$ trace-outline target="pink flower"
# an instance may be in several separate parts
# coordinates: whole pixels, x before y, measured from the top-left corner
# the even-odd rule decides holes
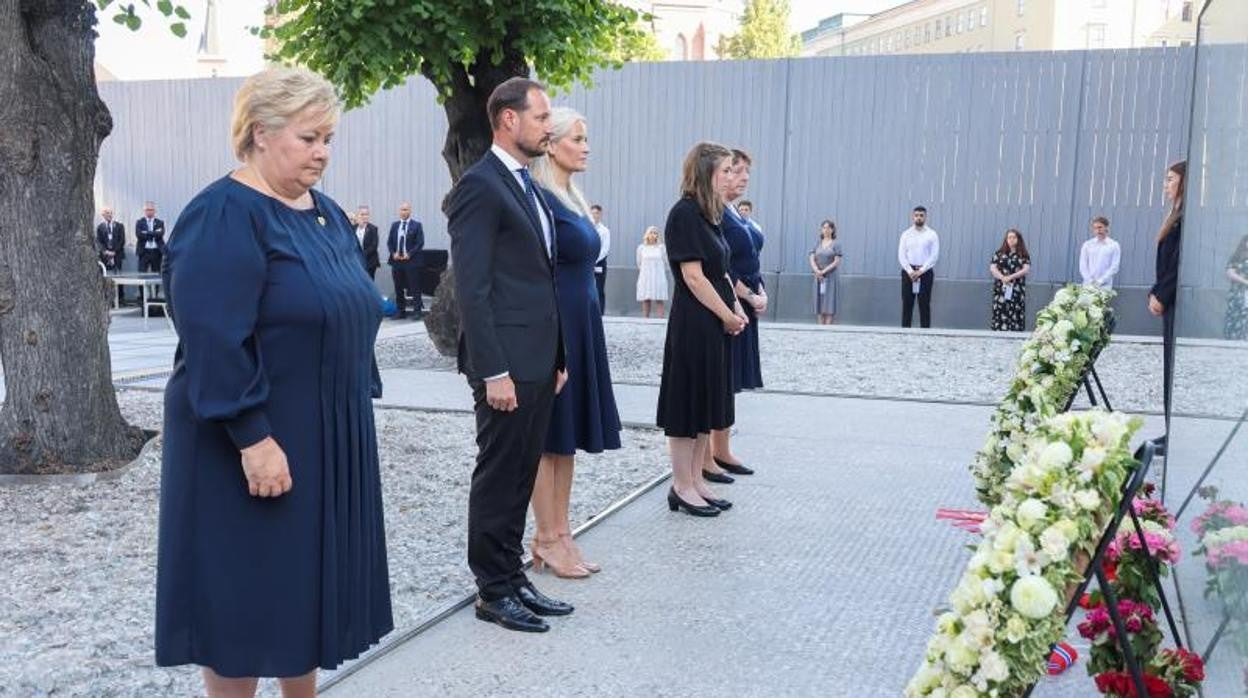
[[[1236,563],[1241,565],[1248,566],[1248,541],[1241,540],[1237,541],[1231,541],[1219,546],[1207,550],[1207,566],[1215,568],[1220,567],[1225,563]]]

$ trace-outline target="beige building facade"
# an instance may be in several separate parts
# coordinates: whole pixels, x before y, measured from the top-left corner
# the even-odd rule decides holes
[[[639,11],[653,15],[652,28],[659,44],[667,53],[668,60],[715,60],[720,58],[714,49],[722,36],[735,34],[739,29],[739,21],[743,6],[743,0],[624,0],[625,4]]]
[[[1193,0],[915,0],[872,16],[840,15],[829,18],[802,34],[805,56],[820,56],[908,54],[1030,50],[1081,50],[1186,45],[1194,43],[1196,35],[1196,15],[1199,3]]]

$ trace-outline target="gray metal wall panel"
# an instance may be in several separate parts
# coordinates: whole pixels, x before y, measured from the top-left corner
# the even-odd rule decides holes
[[[632,266],[634,250],[646,225],[661,226],[677,192],[682,158],[696,140],[709,139],[745,148],[756,159],[749,196],[768,238],[762,265],[771,272],[803,273],[820,219],[834,218],[843,238],[846,274],[891,278],[896,275],[896,243],[914,203],[926,204],[943,243],[938,275],[950,280],[988,281],[987,260],[1008,226],[1022,229],[1033,255],[1033,281],[1059,283],[1076,276],[1076,257],[1092,214],[1109,215],[1125,252],[1119,284],[1146,285],[1152,280],[1152,236],[1164,213],[1159,184],[1166,164],[1182,154],[1187,123],[1181,107],[1189,88],[1192,52],[1176,48],[1125,51],[820,58],[780,61],[638,64],[596,75],[593,85],[554,98],[586,113],[592,149],[590,170],[578,179],[589,200],[604,204],[613,234],[612,266]],[[143,198],[154,198],[170,221],[194,192],[235,165],[227,142],[230,106],[237,79],[109,84],[100,86],[117,124],[101,153],[96,197],[117,207],[120,219],[132,224]],[[445,224],[439,208],[450,182],[440,154],[446,121],[429,84],[416,78],[342,120],[324,190],[347,208],[367,202],[383,229],[400,201],[409,200],[426,225],[429,247],[446,247]],[[1209,266],[1184,277],[1217,284],[1222,271]],[[1225,163],[1230,179],[1248,191],[1242,170]],[[1244,126],[1222,113],[1226,130]]]

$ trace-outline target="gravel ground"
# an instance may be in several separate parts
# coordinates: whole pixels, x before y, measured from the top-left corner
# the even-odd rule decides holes
[[[192,668],[162,669],[154,667],[152,644],[157,500],[159,487],[159,445],[154,443],[135,466],[116,479],[86,487],[54,486],[0,487],[0,586],[5,596],[0,608],[0,696],[123,696],[194,695],[200,689],[198,673]],[[472,415],[377,410],[393,603],[397,628],[409,628],[441,603],[471,590],[471,576],[464,562],[467,488],[475,451]],[[585,456],[579,459],[572,508],[573,523],[584,522],[667,468],[660,433],[626,430],[623,449],[608,456]],[[124,390],[119,395],[123,411],[132,422],[152,429],[161,426],[161,394]],[[265,682],[262,693],[276,696],[275,682]]]
[[[761,331],[762,374],[768,390],[885,398],[924,399],[995,404],[1004,393],[1023,338],[1006,336],[987,337],[779,328],[763,324]],[[1221,397],[1248,395],[1248,347],[1242,350],[1215,346],[1181,347],[1176,369],[1175,409],[1183,413],[1238,416],[1241,403]],[[1114,408],[1131,411],[1161,411],[1161,345],[1111,341],[1096,366]],[[605,325],[612,376],[616,382],[658,385],[666,326],[657,323],[609,322]],[[391,339],[378,346],[379,363],[385,368],[454,370],[454,360],[439,356],[426,336],[417,335]]]

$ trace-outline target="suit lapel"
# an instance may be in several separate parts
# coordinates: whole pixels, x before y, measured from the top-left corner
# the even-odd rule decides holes
[[[529,203],[523,189],[517,181],[515,176],[497,156],[491,151],[487,151],[487,156],[506,186],[511,192],[525,212],[533,232],[548,260],[551,258],[550,250],[547,249],[541,224],[537,217],[537,213]],[[536,197],[540,205],[546,206],[539,191],[535,188]],[[553,235],[553,217],[549,215],[549,211],[547,207],[547,214],[552,226]]]

